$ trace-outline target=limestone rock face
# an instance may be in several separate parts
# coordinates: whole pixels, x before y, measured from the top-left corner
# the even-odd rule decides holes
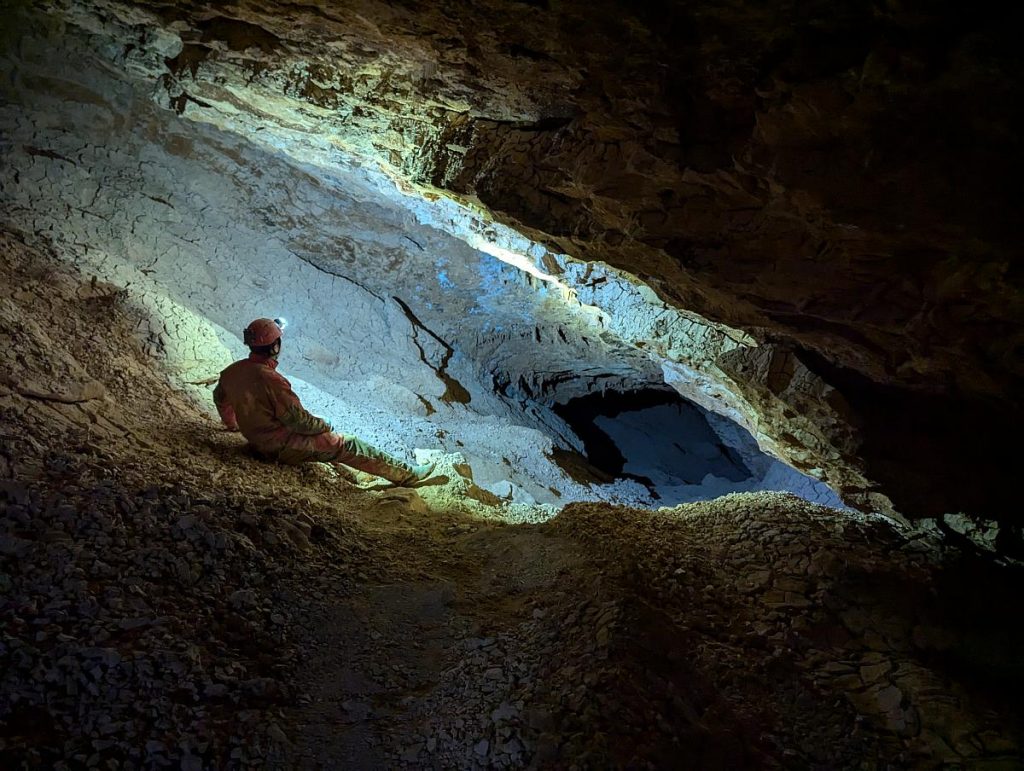
[[[290,4],[263,0],[229,3],[52,0],[47,22],[82,37],[125,77],[147,84],[158,104],[328,170],[342,153],[376,164],[408,191],[465,204],[545,245],[533,258],[537,268],[565,285],[620,343],[646,352],[682,394],[739,419],[771,453],[828,481],[855,506],[922,516],[961,510],[1008,518],[1010,464],[982,446],[991,426],[1020,431],[1024,304],[1014,230],[1020,203],[1022,68],[1009,13],[985,4],[786,4],[661,2],[640,4],[545,0],[431,4],[371,2]],[[532,383],[532,393],[560,377],[557,371]],[[507,349],[488,360],[514,361]]]

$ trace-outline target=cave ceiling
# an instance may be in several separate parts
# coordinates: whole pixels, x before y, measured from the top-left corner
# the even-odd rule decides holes
[[[297,162],[329,174],[343,155],[375,166],[411,197],[453,206],[419,218],[437,228],[469,216],[478,237],[503,226],[523,235],[536,270],[553,279],[607,330],[619,363],[633,357],[642,381],[658,369],[683,393],[698,380],[705,396],[716,389],[774,454],[828,479],[852,504],[917,515],[957,509],[1004,516],[1013,464],[984,445],[992,432],[1020,430],[1024,331],[1017,225],[1021,200],[1022,60],[1013,32],[1016,11],[988,3],[556,2],[414,2],[223,3],[56,0],[32,4],[63,30],[87,35],[111,67],[149,86],[159,107],[286,153]],[[329,235],[309,233],[296,250],[332,270]],[[633,320],[656,307],[671,323]],[[616,317],[609,289],[631,299]],[[679,344],[681,329],[704,343]]]

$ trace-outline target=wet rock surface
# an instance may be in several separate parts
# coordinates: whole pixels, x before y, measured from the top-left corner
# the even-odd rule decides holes
[[[916,530],[879,516],[850,515],[777,494],[745,494],[653,512],[599,504],[572,504],[546,524],[526,524],[525,508],[486,497],[448,460],[449,482],[413,492],[337,476],[330,467],[284,468],[255,461],[196,404],[170,386],[160,364],[133,333],[146,318],[129,291],[96,283],[12,238],[4,240],[2,267],[3,354],[0,516],[0,764],[7,768],[394,768],[881,767],[1013,767],[1022,764],[1020,634],[1007,620],[1017,606],[1022,578],[1014,565],[996,565],[984,548],[966,549],[948,533],[970,532],[962,521]]]

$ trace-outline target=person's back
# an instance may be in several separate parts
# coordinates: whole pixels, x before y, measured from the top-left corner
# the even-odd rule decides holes
[[[274,415],[274,400],[271,395],[269,377],[276,374],[263,362],[254,355],[234,363],[220,374],[220,381],[214,394],[214,400],[223,417],[225,405],[230,409],[234,421],[225,421],[229,428],[238,428],[246,438],[257,447],[274,438],[284,426]]]
[[[221,393],[215,395],[215,402],[219,404],[229,403],[235,415],[235,425],[250,442],[257,443],[261,435],[268,427],[277,428],[278,426],[274,418],[272,401],[269,396],[263,372],[270,369],[263,364],[255,361],[250,358],[235,362],[221,372],[218,388]]]
[[[247,440],[263,452],[274,452],[283,447],[290,434],[312,436],[331,431],[329,424],[306,411],[293,391],[288,380],[275,371],[277,360],[254,352],[246,359],[233,363],[221,373],[220,380],[213,398],[227,427],[239,429]]]

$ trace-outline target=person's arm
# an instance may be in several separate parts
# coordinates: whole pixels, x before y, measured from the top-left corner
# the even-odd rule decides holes
[[[308,412],[292,389],[288,380],[274,372],[273,377],[273,384],[275,408],[275,416],[286,427],[293,432],[304,435],[317,435],[332,431],[332,427],[326,421]]]
[[[216,407],[224,425],[228,430],[235,431],[239,430],[234,409],[228,401],[226,392],[221,383],[218,383],[213,392],[213,397]]]

